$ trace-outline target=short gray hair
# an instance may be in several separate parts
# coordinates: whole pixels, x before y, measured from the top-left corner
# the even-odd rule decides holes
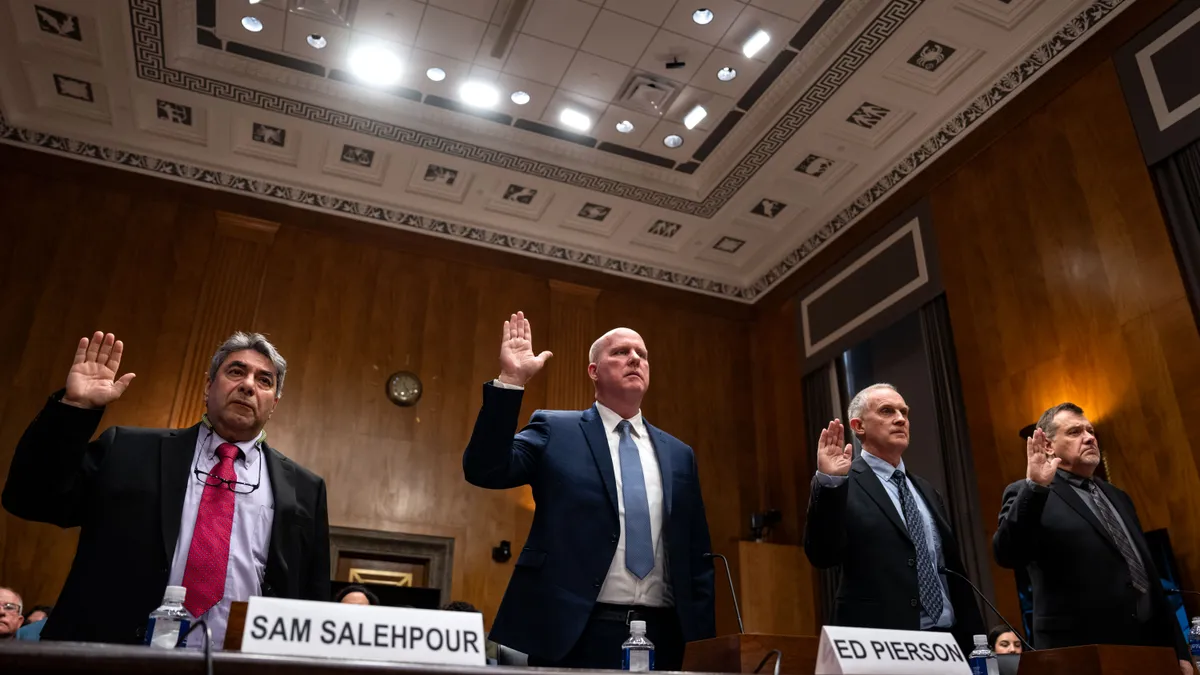
[[[1043,412],[1036,425],[1036,427],[1042,431],[1048,439],[1053,439],[1057,432],[1058,428],[1055,420],[1058,414],[1065,411],[1074,413],[1083,416],[1084,412],[1082,408],[1071,402],[1064,402],[1050,408]]]
[[[220,368],[231,353],[247,350],[255,350],[271,361],[276,372],[275,390],[276,398],[281,397],[287,368],[287,362],[273,345],[261,333],[251,333],[239,331],[230,336],[217,350],[212,357],[210,368],[208,373],[210,381],[215,380]]]
[[[852,399],[849,404],[847,411],[847,424],[852,419],[861,417],[868,400],[869,395],[871,391],[882,388],[889,389],[899,393],[893,385],[881,382],[873,384],[859,391]]]

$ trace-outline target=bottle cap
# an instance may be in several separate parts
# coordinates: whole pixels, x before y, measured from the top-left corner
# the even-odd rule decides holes
[[[645,633],[646,629],[646,622],[643,620],[634,620],[630,622],[630,626],[631,632],[638,633]]]
[[[164,600],[168,602],[182,603],[186,596],[186,588],[182,586],[167,586],[164,595]]]
[[[987,635],[974,635],[974,644],[977,646],[987,646]]]

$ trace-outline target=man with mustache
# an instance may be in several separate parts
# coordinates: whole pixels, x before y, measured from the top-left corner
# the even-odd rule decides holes
[[[850,427],[863,446],[861,458],[853,459],[852,446],[844,443],[843,424],[835,418],[820,434],[817,457],[818,471],[813,480],[804,536],[805,554],[816,568],[840,567],[842,575],[831,624],[885,629],[942,631],[952,633],[965,654],[969,652],[975,634],[985,634],[983,621],[970,587],[958,577],[941,572],[941,567],[963,575],[963,568],[942,496],[925,480],[907,471],[902,455],[909,446],[909,407],[891,384],[878,383],[858,392],[847,407]]]
[[[186,586],[185,609],[212,628],[214,648],[222,647],[231,604],[258,595],[328,601],[330,589],[326,483],[266,444],[264,428],[281,397],[288,364],[268,340],[258,333],[234,333],[212,356],[203,391],[207,411],[201,422],[185,429],[109,428],[91,442],[107,405],[119,400],[135,377],[132,372],[117,377],[125,346],[113,334],[81,338],[64,389],[54,393],[19,441],[3,493],[3,506],[16,517],[80,529],[77,552],[63,589],[41,639],[125,643],[141,642],[150,612],[161,603],[166,585]],[[202,630],[190,635],[187,646],[204,646]]]
[[[628,328],[611,329],[592,344],[587,372],[594,385],[596,404],[584,411],[538,410],[516,436],[524,387],[552,354],[533,352],[530,323],[519,311],[503,324],[499,377],[483,386],[482,406],[463,459],[465,477],[471,484],[497,490],[531,484],[537,505],[525,547],[519,556],[489,639],[529,655],[529,664],[579,668],[621,668],[623,642],[630,636],[629,620],[644,620],[648,637],[656,645],[656,670],[679,670],[685,642],[715,636],[714,577],[709,535],[693,449],[642,419],[641,404],[650,382],[649,355],[641,336]]]
[[[1133,504],[1127,494],[1094,475],[1102,460],[1093,426],[1076,403],[1065,402],[1045,410],[1027,442],[1027,477],[1006,487],[993,545],[997,562],[1005,568],[1027,567],[1033,590],[1033,646],[1039,649],[1095,644],[1114,644],[1164,646],[1175,650],[1183,675],[1193,673],[1188,646],[1167,600]]]

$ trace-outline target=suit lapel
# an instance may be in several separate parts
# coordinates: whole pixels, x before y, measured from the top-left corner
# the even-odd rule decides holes
[[[911,541],[910,534],[886,490],[865,460],[860,457],[852,463],[852,478],[871,498],[907,540]]]
[[[1130,535],[1131,542],[1137,549],[1143,560],[1143,564],[1149,568],[1149,564],[1152,560],[1149,550],[1145,543],[1145,538],[1137,521],[1136,516],[1127,510],[1125,500],[1119,490],[1106,481],[1100,480],[1094,480],[1112,505],[1118,516],[1123,522]]]
[[[660,470],[664,500],[666,507],[666,516],[670,515],[673,502],[672,497],[672,468],[670,443],[666,435],[662,431],[646,422],[643,417],[643,422],[648,432],[653,447],[657,456]]]
[[[594,405],[582,413],[580,420],[580,426],[607,491],[614,514],[618,514],[618,502],[616,490],[615,473],[604,426]]]
[[[270,583],[273,590],[271,594],[279,594],[287,589],[288,566],[285,545],[296,504],[294,470],[292,463],[272,448],[263,443],[263,457],[266,461],[274,502],[274,513],[268,557],[266,575],[269,579],[275,570],[274,582]]]
[[[1051,485],[1055,493],[1093,527],[1108,544],[1119,551],[1115,543],[1104,526],[1093,512],[1082,500],[1068,481],[1056,476]]]
[[[160,488],[162,532],[164,551],[168,565],[173,558],[180,528],[185,493],[189,480],[195,479],[191,473],[192,464],[195,454],[200,425],[198,424],[189,428],[174,430],[162,438],[160,444]]]

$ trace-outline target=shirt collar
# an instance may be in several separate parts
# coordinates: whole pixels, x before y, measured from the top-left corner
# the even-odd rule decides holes
[[[905,465],[902,459],[899,465],[895,467],[885,460],[872,454],[864,448],[862,451],[862,458],[879,478],[885,484],[891,481],[891,477],[897,469],[906,473],[905,469]]]
[[[614,432],[617,426],[624,418],[614,411],[596,400],[595,405],[599,414],[606,433],[610,434]],[[632,433],[636,436],[641,437],[645,435],[645,430],[643,418],[640,410],[633,417],[628,419],[632,428]]]
[[[1087,489],[1088,479],[1061,468],[1056,470],[1056,476],[1067,482],[1074,487],[1082,489]]]
[[[261,455],[261,448],[259,452],[251,452],[251,450],[257,447],[260,436],[248,441],[239,442],[234,444],[239,450],[239,458],[247,468],[252,468]],[[211,459],[215,457],[217,447],[227,442],[214,431],[216,430],[206,429],[208,435],[204,442],[205,444],[204,451],[205,457]]]

